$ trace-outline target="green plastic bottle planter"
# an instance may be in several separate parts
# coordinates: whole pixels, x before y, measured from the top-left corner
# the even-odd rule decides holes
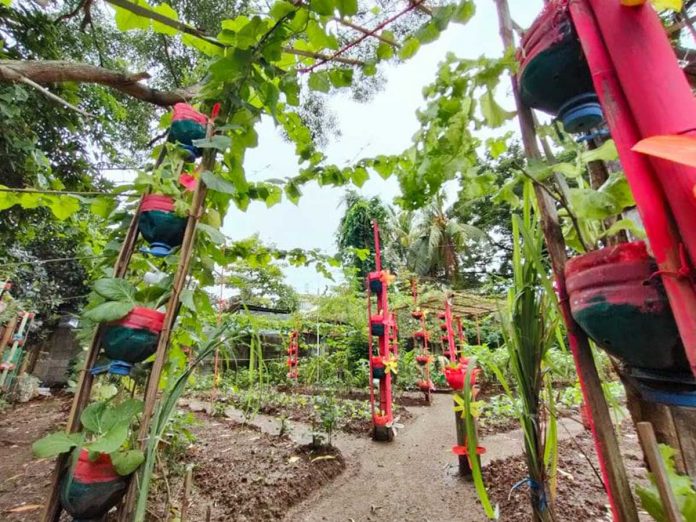
[[[144,197],[139,218],[139,229],[143,237],[150,245],[150,249],[142,249],[147,253],[160,257],[168,256],[174,248],[180,246],[182,242],[187,222],[185,218],[178,216],[174,213],[174,201],[170,197],[157,194],[152,194]]]
[[[77,520],[85,522],[102,520],[108,511],[119,503],[125,493],[128,482],[128,477],[122,477],[116,473],[108,454],[100,454],[94,461],[90,461],[86,450],[81,450],[78,460],[72,470],[62,479],[61,488],[61,503],[66,512]]]
[[[601,124],[604,118],[594,88],[590,72],[579,41],[571,22],[567,9],[563,6],[550,4],[535,21],[523,37],[518,57],[520,64],[520,94],[525,105],[559,117],[568,133],[584,133]]]
[[[205,139],[206,133],[207,117],[194,109],[190,105],[183,103],[179,103],[174,106],[172,121],[168,137],[169,142],[177,143],[194,158],[189,157],[188,160],[192,161],[201,156],[201,149],[194,146],[194,140]]]
[[[602,249],[571,259],[566,265],[566,275],[572,315],[589,337],[610,354],[622,360],[631,367],[649,370],[688,373],[689,367],[655,261],[648,254],[644,242],[632,242]]]
[[[373,378],[378,379],[384,379],[386,376],[386,372],[384,363],[381,357],[377,356],[372,357],[372,372]]]
[[[383,320],[381,316],[374,316],[371,321],[371,334],[374,336],[380,337],[385,335],[385,326]]]
[[[106,356],[113,361],[122,363],[127,370],[134,364],[145,360],[155,352],[158,338],[163,326],[164,314],[155,310],[142,307],[135,307],[126,317],[106,327],[102,342]]]

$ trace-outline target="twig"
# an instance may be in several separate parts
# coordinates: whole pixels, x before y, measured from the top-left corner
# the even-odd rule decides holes
[[[95,115],[89,113],[75,106],[32,80],[22,75],[19,75],[19,81],[37,90],[50,99],[88,118],[95,118]]]
[[[344,18],[335,17],[334,21],[351,28],[368,36],[372,36],[382,42],[392,46],[396,48],[400,48],[400,44],[390,39],[378,34],[374,34],[369,30],[356,24],[354,24],[348,20]]]
[[[163,45],[163,48],[168,69],[174,81],[177,88],[181,88],[181,82],[173,64],[170,53],[166,35],[160,34]]]

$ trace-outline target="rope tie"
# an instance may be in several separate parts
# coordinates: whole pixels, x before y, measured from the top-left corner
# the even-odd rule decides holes
[[[524,485],[528,485],[531,490],[538,496],[539,500],[539,510],[544,511],[548,508],[548,503],[546,497],[545,490],[543,486],[530,477],[526,477],[513,485],[508,495],[508,499],[510,499],[512,492],[518,489]]]

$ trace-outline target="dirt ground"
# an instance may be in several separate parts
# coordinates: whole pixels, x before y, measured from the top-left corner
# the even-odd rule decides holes
[[[611,521],[607,498],[599,479],[588,463],[589,458],[595,470],[599,470],[598,463],[591,436],[588,432],[583,432],[571,440],[564,441],[559,444],[558,483],[557,496],[554,506],[558,521],[578,522],[583,521]],[[513,486],[528,476],[524,455],[517,456],[496,460],[486,467],[485,478],[492,503],[499,505],[502,522],[514,522],[531,520],[531,510],[527,485],[513,490]],[[634,485],[645,481],[645,472],[636,435],[627,422],[622,429],[621,445],[630,483]],[[652,520],[646,515],[640,519]]]
[[[305,423],[293,423],[289,438],[278,437],[279,419],[260,415],[248,426],[233,418],[211,417],[198,411],[199,424],[193,429],[198,439],[183,452],[180,465],[192,464],[193,488],[189,504],[189,521],[205,521],[209,508],[211,521],[259,521],[312,522],[316,521],[375,522],[379,521],[480,522],[485,519],[471,484],[459,478],[451,448],[454,444],[452,400],[448,395],[436,394],[432,406],[410,406],[411,417],[403,422],[393,443],[376,443],[363,434],[337,433],[333,441],[339,452],[314,453],[305,446],[312,432]],[[26,522],[39,520],[52,469],[51,461],[34,461],[29,448],[34,439],[61,427],[69,408],[69,396],[32,401],[5,412],[0,419],[0,521]],[[605,495],[584,456],[568,438],[575,435],[581,448],[595,461],[591,441],[578,423],[566,420],[558,435],[562,438],[557,507],[560,519],[576,522],[608,520]],[[513,484],[525,477],[521,432],[514,430],[481,437],[487,452],[483,457],[484,471],[494,502],[500,504],[501,520],[516,521],[529,520],[528,494],[522,487],[509,495]],[[158,471],[159,486],[153,495],[149,521],[173,520],[179,513],[184,482],[180,477],[162,481],[163,474]],[[632,478],[642,476],[642,464],[635,434],[624,428],[621,441]]]

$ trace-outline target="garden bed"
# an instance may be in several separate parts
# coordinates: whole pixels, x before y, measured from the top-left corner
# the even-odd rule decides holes
[[[287,438],[267,435],[252,427],[229,420],[221,420],[202,414],[197,414],[201,424],[192,429],[197,439],[186,452],[181,461],[182,467],[189,463],[193,464],[193,488],[189,510],[189,520],[206,520],[206,512],[210,507],[211,521],[270,521],[282,519],[289,507],[298,503],[342,472],[345,467],[344,461],[338,450],[331,448],[313,449],[307,446],[299,446]],[[169,505],[166,490],[160,482],[152,512],[152,520],[164,520]],[[180,476],[168,484],[174,503],[178,507],[183,481]]]
[[[587,431],[573,439],[559,443],[558,490],[555,508],[558,521],[611,521],[607,498],[599,479],[589,464],[586,455],[598,471],[599,467],[591,436]],[[513,486],[527,477],[528,473],[525,459],[522,454],[514,457],[493,461],[484,468],[484,477],[493,505],[498,504],[500,509],[500,521],[518,522],[532,519],[527,485],[511,491]],[[621,440],[622,452],[631,485],[645,482],[645,473],[636,436],[628,422],[623,424]]]

